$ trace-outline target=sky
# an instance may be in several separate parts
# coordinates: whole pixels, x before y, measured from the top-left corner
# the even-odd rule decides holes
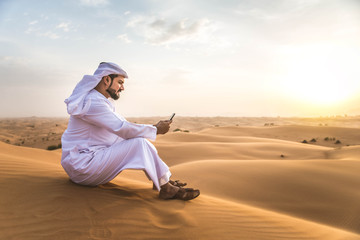
[[[360,0],[163,0],[136,0],[132,1],[118,0],[65,0],[59,1],[25,0],[0,0],[0,117],[68,117],[64,101],[84,75],[93,74],[99,63],[105,61],[117,63],[129,74],[124,90],[116,104],[117,112],[126,117],[169,116],[174,112],[181,116],[311,117],[341,115],[360,115]]]

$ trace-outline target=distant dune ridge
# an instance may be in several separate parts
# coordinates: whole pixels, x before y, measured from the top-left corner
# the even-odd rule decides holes
[[[208,128],[229,126],[246,127],[241,131],[236,132],[242,136],[250,136],[249,133],[254,137],[265,137],[294,141],[301,141],[305,140],[309,141],[313,138],[317,138],[317,142],[311,144],[329,146],[334,147],[334,141],[324,141],[323,138],[331,138],[340,139],[343,145],[351,144],[356,145],[360,145],[360,139],[357,137],[360,130],[360,116],[341,116],[331,117],[309,118],[253,117],[186,117],[176,116],[172,125],[172,131],[178,130],[183,131],[197,132]],[[0,118],[0,141],[14,145],[32,147],[46,149],[50,146],[56,146],[60,143],[61,135],[67,126],[68,118],[55,118],[29,117],[27,118]],[[168,119],[170,116],[162,117],[128,118],[129,121],[139,123],[152,124],[156,123],[161,119]],[[284,127],[282,131],[282,135],[274,135],[277,131],[276,126]],[[344,142],[344,137],[351,137],[351,142]],[[251,126],[259,129],[247,128]],[[303,128],[295,127],[291,126],[303,126]],[[343,134],[343,130],[347,131],[347,134]],[[264,128],[265,124],[269,127]],[[289,129],[285,131],[285,127]]]
[[[224,118],[222,123],[214,118],[201,125],[200,119],[186,118],[176,118],[171,130],[181,129],[159,137],[154,143],[160,155],[169,165],[175,179],[180,179],[201,190],[201,197],[189,202],[160,200],[142,171],[126,170],[110,183],[96,187],[83,187],[70,182],[60,164],[61,150],[49,151],[42,149],[49,142],[41,141],[47,131],[59,134],[66,124],[66,120],[56,120],[51,123],[44,119],[31,123],[27,120],[6,119],[0,121],[1,127],[12,122],[19,128],[23,137],[41,142],[37,149],[0,142],[0,179],[1,183],[0,206],[0,239],[280,239],[360,239],[360,126],[352,119],[351,124],[321,126],[314,120],[313,124],[289,122],[264,126],[270,119],[255,118],[251,124],[249,118],[244,118],[243,124]],[[1,132],[1,138],[16,139],[16,128]],[[37,138],[31,134],[39,126],[43,126]],[[323,140],[327,137],[341,140],[341,144]],[[314,138],[318,141],[306,144],[300,142],[305,139],[309,141]],[[22,124],[27,124],[31,131],[23,131]],[[147,117],[144,122],[154,120]],[[143,119],[135,119],[139,124]]]

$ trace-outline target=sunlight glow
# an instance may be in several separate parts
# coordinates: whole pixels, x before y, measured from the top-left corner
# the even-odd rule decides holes
[[[298,57],[295,59],[291,59],[287,64],[286,74],[283,83],[286,92],[292,97],[305,102],[309,102],[318,105],[328,105],[347,100],[355,94],[356,90],[354,82],[348,70],[349,66],[352,62],[351,56],[344,56],[343,53],[339,53],[333,52],[329,54],[330,51],[312,51],[309,50],[295,55]]]

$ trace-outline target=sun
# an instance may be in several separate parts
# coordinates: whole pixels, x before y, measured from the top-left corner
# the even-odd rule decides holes
[[[286,73],[283,81],[284,89],[291,97],[301,101],[311,103],[317,105],[329,105],[347,100],[351,96],[353,95],[354,87],[345,79],[348,75],[346,72],[346,67],[343,67],[344,63],[339,62],[339,59],[323,54],[318,55],[309,53],[297,59],[293,59],[286,64]]]

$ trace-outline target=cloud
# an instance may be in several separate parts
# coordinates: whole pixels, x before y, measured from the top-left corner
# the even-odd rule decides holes
[[[27,28],[28,29],[24,32],[27,34],[29,34],[33,32],[36,32],[40,29],[38,28],[31,27]]]
[[[98,6],[105,5],[109,4],[108,0],[80,0],[80,4],[83,5],[91,7],[96,7]]]
[[[127,34],[120,34],[122,35],[118,35],[117,38],[118,39],[119,39],[126,43],[131,43],[131,40],[129,40]]]
[[[224,30],[228,26],[220,21],[212,20],[205,18],[179,18],[175,16],[166,17],[147,15],[133,15],[127,22],[126,26],[128,33],[132,36],[137,36],[137,39],[142,39],[143,43],[153,45],[162,46],[175,51],[181,51],[183,52],[190,51],[194,54],[206,55],[207,56],[219,53],[223,54],[224,51],[233,52],[233,48],[235,44],[231,36],[224,34]]]
[[[45,37],[49,38],[54,40],[59,38],[61,37],[57,34],[51,31],[41,32],[41,30],[42,29],[38,28],[29,27],[25,32],[26,34],[30,34],[35,33],[36,36]]]
[[[69,27],[70,23],[67,23],[63,22],[59,24],[55,27],[58,28],[62,29],[64,32],[68,32],[70,30]]]
[[[136,27],[140,24],[145,22],[144,18],[145,20],[145,18],[141,16],[135,16],[137,17],[133,17],[130,21],[127,22],[126,27],[134,28]]]
[[[188,19],[183,19],[173,23],[168,23],[163,20],[157,20],[150,24],[147,33],[147,42],[154,44],[166,44],[175,42],[186,41],[196,41],[201,34],[209,25],[209,21],[206,19],[202,19],[190,22]]]
[[[28,23],[29,25],[27,29],[26,29],[24,33],[29,34],[34,34],[35,36],[42,37],[46,37],[52,39],[56,39],[60,38],[59,32],[55,29],[60,29],[64,32],[68,32],[74,28],[70,26],[70,22],[62,22],[58,24],[50,30],[50,27],[45,24],[47,23],[41,22],[41,23],[37,20],[35,20]]]
[[[59,38],[60,36],[55,33],[51,32],[52,31],[47,31],[47,32],[39,34],[41,36],[47,37],[54,40]]]
[[[205,18],[196,20],[183,19],[175,21],[157,18],[148,20],[150,18],[138,17],[134,17],[127,23],[127,27],[134,28],[138,33],[140,35],[145,37],[145,42],[156,45],[168,45],[172,43],[201,42],[204,38],[205,34],[207,36],[213,33],[215,29],[209,20]]]
[[[38,21],[36,20],[29,22],[29,25],[33,25],[38,23]]]
[[[28,23],[29,26],[25,32],[26,34],[30,34],[30,33],[39,31],[40,29],[37,24],[39,23],[37,22],[39,21],[35,20]]]

